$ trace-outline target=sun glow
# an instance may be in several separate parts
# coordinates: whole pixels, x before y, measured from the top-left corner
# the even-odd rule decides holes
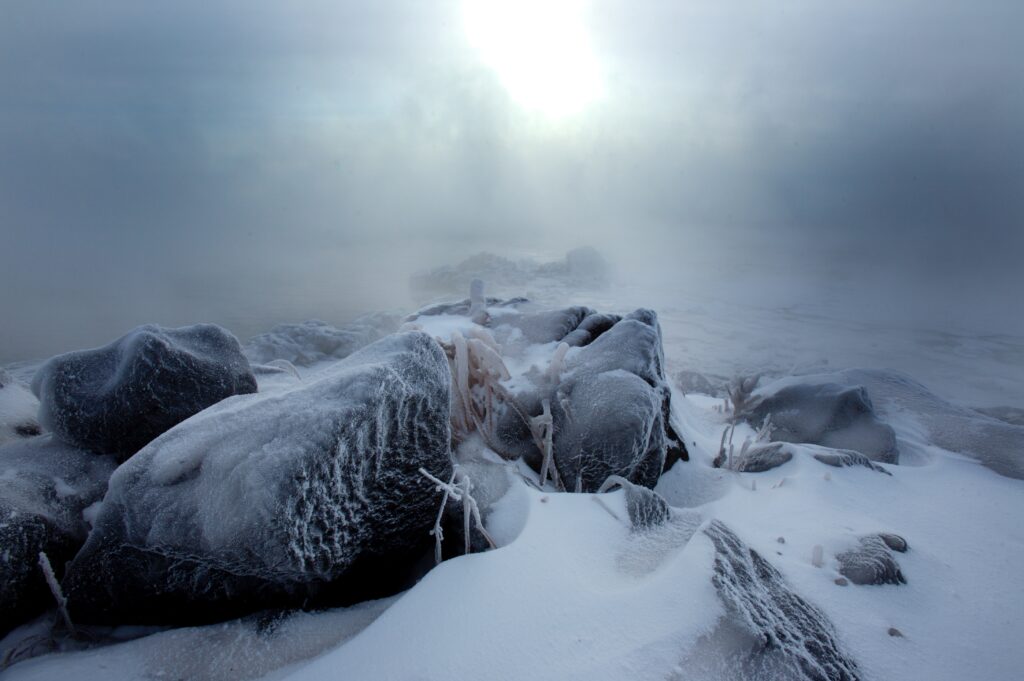
[[[560,117],[578,113],[601,96],[602,88],[600,69],[591,49],[584,21],[583,3],[579,0],[465,0],[463,4],[464,25],[470,43],[480,54],[483,61],[494,70],[513,100],[525,109],[553,117]]]

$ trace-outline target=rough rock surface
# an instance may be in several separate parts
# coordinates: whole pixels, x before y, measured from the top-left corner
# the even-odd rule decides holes
[[[420,467],[445,480],[451,475],[449,410],[450,378],[446,355],[428,335],[416,332],[391,335],[356,352],[321,374],[321,378],[270,394],[235,397],[205,411],[161,436],[116,471],[90,539],[69,567],[64,583],[72,616],[83,621],[175,623],[217,620],[271,607],[298,607],[362,601],[404,588],[410,565],[434,542],[429,533],[439,503],[432,486],[419,473]]]
[[[77,450],[47,435],[0,446],[0,635],[54,604],[39,565],[39,552],[45,552],[58,575],[85,540],[88,529],[82,510],[101,499],[116,464],[112,457]]]
[[[862,466],[891,476],[891,473],[881,466],[874,463],[864,455],[850,450],[837,450],[826,450],[815,452],[813,458],[823,464],[838,468],[856,466]]]
[[[11,441],[35,436],[42,433],[42,429],[37,419],[37,415],[39,403],[28,387],[0,367],[0,444]]]
[[[890,548],[902,552],[906,550],[906,543],[899,535],[886,534],[884,535],[871,535],[859,538],[857,547],[837,554],[836,558],[840,566],[839,572],[856,585],[906,584],[906,580]]]
[[[793,454],[785,448],[784,443],[772,443],[768,444],[760,444],[751,446],[747,451],[741,452],[728,463],[730,468],[739,472],[759,473],[774,469],[788,462],[793,458]]]
[[[319,320],[310,320],[300,323],[283,324],[276,326],[268,332],[253,337],[245,344],[244,352],[252,363],[266,365],[278,360],[284,360],[298,366],[308,366],[324,361],[342,359],[357,350],[398,329],[399,316],[382,313],[376,313],[360,317],[340,328],[335,327]]]
[[[180,422],[229,396],[256,392],[256,381],[235,337],[217,325],[203,324],[175,329],[149,325],[139,327],[107,346],[68,353],[51,359],[38,370],[32,384],[33,391],[40,399],[39,417],[41,424],[65,442],[81,448],[116,455],[123,461],[161,434]]]
[[[837,449],[847,449],[859,452],[872,460],[887,463],[898,463],[899,455],[894,430],[877,417],[867,391],[863,386],[834,383],[801,382],[786,384],[774,389],[770,386],[765,390],[759,403],[746,417],[753,424],[761,424],[769,414],[775,427],[770,438],[775,441],[814,444]]]
[[[735,667],[730,678],[802,679],[809,681],[852,681],[861,677],[858,665],[842,650],[833,626],[825,614],[794,592],[776,569],[761,556],[747,546],[727,527],[719,521],[712,521],[703,531],[711,540],[716,550],[713,582],[729,613],[730,625],[753,639],[754,647],[746,646],[729,663]]]

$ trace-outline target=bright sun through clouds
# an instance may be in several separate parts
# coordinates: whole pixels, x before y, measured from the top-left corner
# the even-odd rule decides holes
[[[599,65],[591,50],[584,22],[582,0],[463,0],[464,21],[468,39],[487,65],[494,70],[513,100],[525,109],[553,117],[567,116],[580,112],[601,95],[602,85]]]

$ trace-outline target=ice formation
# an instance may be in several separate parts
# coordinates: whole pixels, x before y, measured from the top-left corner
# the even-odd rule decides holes
[[[99,456],[73,448],[47,435],[0,446],[0,585],[0,634],[54,605],[39,566],[39,553],[44,552],[56,571],[62,571],[64,563],[72,558],[85,540],[88,528],[82,514],[85,509],[102,498],[109,478],[116,465],[112,457]]]
[[[256,381],[235,337],[220,327],[208,324],[172,329],[149,325],[139,327],[105,347],[68,353],[51,359],[38,370],[32,382],[32,390],[40,399],[40,423],[62,440],[81,448],[115,455],[123,461],[162,433],[194,414],[229,396],[256,392]]]
[[[310,320],[300,323],[279,324],[269,331],[251,338],[244,346],[244,352],[251,362],[258,364],[271,364],[276,360],[284,360],[295,365],[305,367],[328,360],[338,360],[398,329],[399,319],[396,315],[384,313],[373,313],[358,318],[340,328],[335,327],[319,320]]]
[[[272,607],[305,606],[365,600],[402,587],[418,555],[428,547],[437,501],[419,469],[446,480],[451,476],[448,366],[440,347],[425,333],[393,334],[352,354],[314,380],[265,396],[238,396],[211,407],[164,434],[117,470],[89,541],[71,564],[64,582],[73,618],[113,622],[192,622],[218,619]]]

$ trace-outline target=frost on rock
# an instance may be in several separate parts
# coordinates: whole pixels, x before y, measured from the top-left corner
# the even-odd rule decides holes
[[[837,554],[836,558],[840,565],[839,572],[856,585],[906,584],[906,580],[891,550],[905,552],[907,547],[905,540],[897,535],[891,534],[878,534],[858,538],[858,547]]]
[[[630,520],[631,527],[634,532],[642,532],[662,525],[672,518],[672,511],[665,499],[651,489],[634,484],[619,476],[610,476],[598,490],[598,493],[603,493],[617,486],[622,488],[625,495],[627,512]]]
[[[94,530],[69,569],[63,585],[75,620],[165,623],[210,621],[274,607],[302,607],[361,601],[406,587],[413,563],[429,549],[437,499],[419,469],[446,480],[451,476],[448,363],[439,345],[424,333],[394,334],[356,352],[322,373],[319,379],[270,394],[237,397],[212,407],[161,436],[120,468],[114,476]]]
[[[126,459],[162,433],[189,417],[229,396],[256,392],[256,380],[234,336],[217,325],[203,324],[173,329],[150,325],[138,327],[113,343],[97,349],[77,351],[55,357],[42,366],[33,379],[32,390],[40,399],[40,423],[69,444]]]
[[[244,351],[249,360],[256,364],[270,364],[277,360],[284,360],[298,366],[308,366],[324,361],[342,359],[359,349],[397,330],[399,323],[399,316],[383,313],[373,313],[358,318],[339,329],[319,320],[311,320],[300,323],[280,324],[267,332],[253,337],[245,344]]]
[[[729,461],[729,467],[739,472],[760,473],[779,467],[792,459],[793,455],[786,447],[784,443],[771,443],[767,444],[758,444],[748,447],[744,446],[738,455]]]
[[[813,455],[814,459],[826,465],[838,468],[856,466],[861,466],[891,476],[892,474],[884,468],[874,463],[867,457],[860,453],[849,450],[844,450],[838,449],[832,450],[822,449],[822,451],[816,451]]]
[[[53,601],[39,565],[39,553],[44,551],[58,574],[86,539],[88,528],[83,518],[83,510],[103,497],[109,478],[116,464],[112,458],[78,450],[48,436],[44,436],[0,446],[0,635],[52,605]]]
[[[863,386],[832,383],[802,382],[783,386],[774,390],[769,386],[759,403],[746,415],[750,423],[760,423],[770,415],[774,429],[771,435],[773,441],[814,444],[832,448],[854,450],[875,461],[896,464],[899,459],[895,431],[877,417],[867,390]]]
[[[857,664],[843,652],[832,624],[825,614],[793,591],[778,571],[761,556],[746,545],[721,521],[712,521],[703,531],[712,540],[715,550],[713,583],[728,612],[724,629],[744,640],[720,665],[723,678],[776,679],[798,679],[810,681],[852,681],[861,677]],[[718,647],[723,641],[701,641],[697,646]]]
[[[0,367],[0,444],[11,441],[35,436],[42,433],[42,429],[37,419],[39,403],[28,387]]]

